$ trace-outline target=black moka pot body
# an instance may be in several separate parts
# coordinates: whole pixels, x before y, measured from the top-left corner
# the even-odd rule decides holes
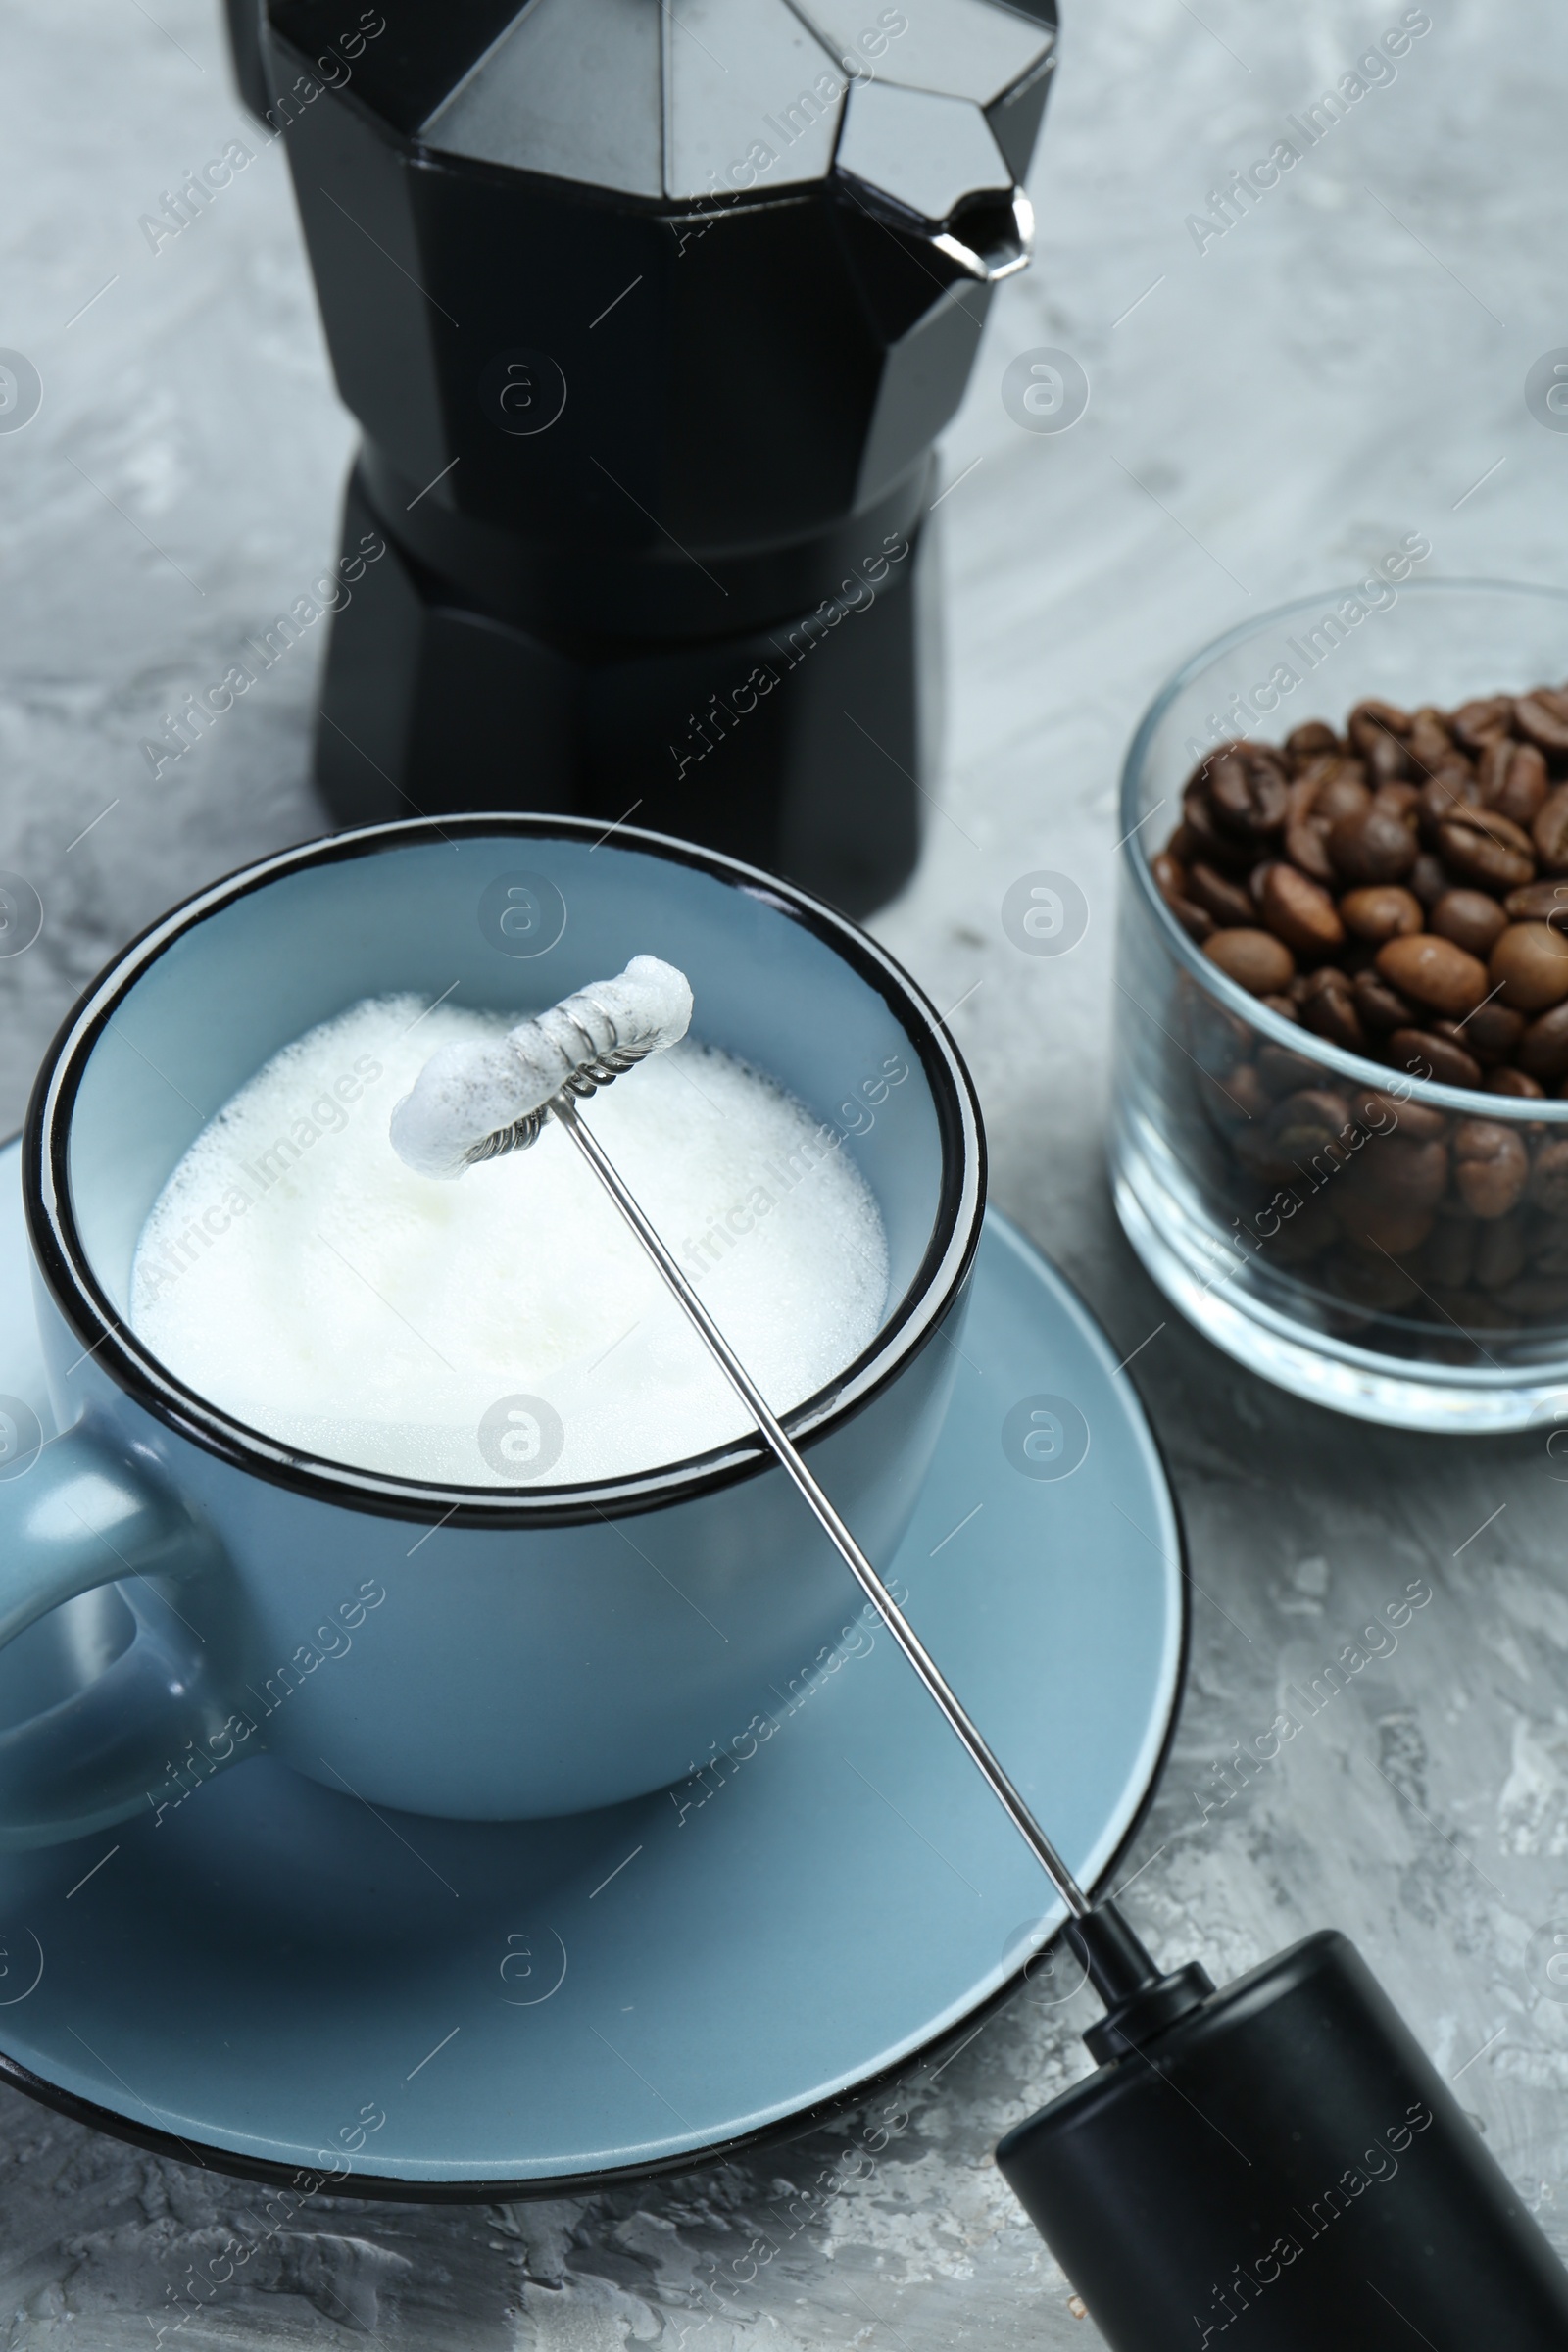
[[[236,66],[286,144],[338,387],[366,433],[344,508],[345,594],[334,616],[318,745],[318,778],[339,819],[522,806],[639,820],[777,867],[859,911],[887,897],[913,865],[923,760],[932,442],[961,399],[995,281],[1026,263],[1032,220],[1018,184],[1034,146],[1054,57],[1053,1],[691,0],[678,24],[653,0],[504,0],[447,13],[418,0],[265,0],[256,54],[236,33]]]
[[[1246,2352],[1391,2352],[1405,2345],[1435,2352],[1561,2352],[1568,2343],[1568,2276],[1444,2082],[1347,1937],[1331,1931],[1310,1936],[1132,2044],[1117,2034],[1115,2012],[1088,2036],[1101,2068],[1007,2135],[997,2150],[1000,2167],[1115,2352],[1174,2352],[1234,2345]]]

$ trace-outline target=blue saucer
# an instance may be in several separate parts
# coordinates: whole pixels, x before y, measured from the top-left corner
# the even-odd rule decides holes
[[[846,1574],[845,1640],[682,1788],[571,1821],[494,1826],[380,1814],[262,1757],[203,1786],[176,1811],[42,1852],[0,1856],[0,2077],[106,2132],[219,2170],[404,2199],[561,2194],[706,2158],[816,2115],[945,2038],[1006,1985],[1058,1916],[1037,1868],[884,1634],[872,1636]],[[915,1623],[1082,1883],[1099,1883],[1134,1826],[1162,1757],[1179,1690],[1185,1624],[1179,1530],[1159,1458],[1132,1389],[1079,1299],[1019,1234],[988,1216],[952,1410],[908,1538],[892,1563]],[[118,1652],[130,1617],[112,1590],[56,1611],[0,1659],[0,1722],[56,1702]],[[14,1145],[0,1151],[0,1396],[22,1396],[52,1427],[36,1350]]]

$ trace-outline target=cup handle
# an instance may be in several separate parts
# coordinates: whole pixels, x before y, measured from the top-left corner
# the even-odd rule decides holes
[[[63,1842],[168,1804],[245,1753],[230,1737],[226,1752],[216,1753],[233,1717],[218,1690],[221,1667],[211,1646],[224,1610],[198,1607],[206,1632],[191,1627],[163,1588],[190,1588],[225,1574],[220,1547],[153,1460],[88,1418],[44,1446],[28,1469],[0,1483],[0,1648],[64,1601],[107,1585],[122,1584],[138,1630],[116,1661],[76,1695],[0,1732],[0,1852]]]

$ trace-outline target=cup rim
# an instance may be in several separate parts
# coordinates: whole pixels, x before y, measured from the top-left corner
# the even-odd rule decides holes
[[[1166,942],[1193,979],[1263,1037],[1357,1084],[1383,1092],[1396,1086],[1400,1098],[1471,1118],[1486,1117],[1507,1124],[1540,1123],[1555,1127],[1568,1126],[1568,1098],[1512,1098],[1422,1080],[1348,1051],[1273,1011],[1204,957],[1169,909],[1154,881],[1151,858],[1139,841],[1138,793],[1152,738],[1175,700],[1202,671],[1234,649],[1275,625],[1357,593],[1356,582],[1291,600],[1236,625],[1195,652],[1166,679],[1146,710],[1132,737],[1123,763],[1119,798],[1124,866]],[[1483,592],[1535,597],[1568,606],[1568,588],[1476,576],[1455,576],[1404,581],[1397,595],[1418,598]]]
[[[586,1524],[690,1501],[768,1470],[774,1457],[756,1435],[647,1471],[567,1487],[468,1488],[395,1476],[309,1453],[243,1423],[177,1378],[142,1342],[102,1290],[77,1228],[70,1193],[68,1147],[72,1109],[92,1050],[130,988],[176,939],[249,895],[297,872],[437,841],[483,838],[603,840],[603,827],[592,819],[545,813],[480,812],[372,824],[319,837],[235,869],[168,909],[109,961],[79,997],[48,1047],[32,1088],[23,1137],[23,1193],[29,1242],[48,1292],[73,1334],[120,1389],[169,1429],[233,1467],[312,1499],[412,1522],[498,1529]],[[851,919],[793,884],[717,851],[646,829],[621,826],[614,846],[695,869],[768,906],[820,940],[886,1002],[912,1045],[931,1094],[943,1158],[932,1233],[914,1276],[866,1349],[827,1385],[782,1417],[796,1442],[827,1436],[865,1409],[933,1339],[970,1273],[979,1241],[987,1184],[985,1132],[973,1081],[940,1011],[891,955]]]

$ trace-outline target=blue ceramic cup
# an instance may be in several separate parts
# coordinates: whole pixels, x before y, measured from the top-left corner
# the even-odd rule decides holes
[[[874,1343],[789,1422],[865,1547],[886,1561],[906,1527],[944,1416],[984,1202],[983,1139],[969,1077],[932,1007],[877,944],[822,905],[738,862],[661,837],[551,817],[476,816],[366,828],[285,852],[214,886],[155,925],[90,987],[50,1050],[33,1094],[24,1143],[24,1194],[40,1331],[60,1435],[0,1478],[0,1645],[63,1603],[111,1611],[121,1628],[106,1667],[77,1694],[0,1731],[0,1845],[45,1844],[191,1800],[209,1777],[263,1751],[378,1807],[488,1821],[559,1815],[624,1800],[681,1779],[831,1644],[857,1605],[847,1576],[756,1439],[594,1486],[440,1486],[311,1456],[238,1422],[174,1377],[137,1339],[126,1314],[132,1256],[147,1213],[195,1134],[282,1045],[365,997],[406,990],[523,1016],[648,951],[685,969],[696,992],[695,1034],[766,1069],[838,1132],[879,1200],[892,1264],[888,1300]]]

